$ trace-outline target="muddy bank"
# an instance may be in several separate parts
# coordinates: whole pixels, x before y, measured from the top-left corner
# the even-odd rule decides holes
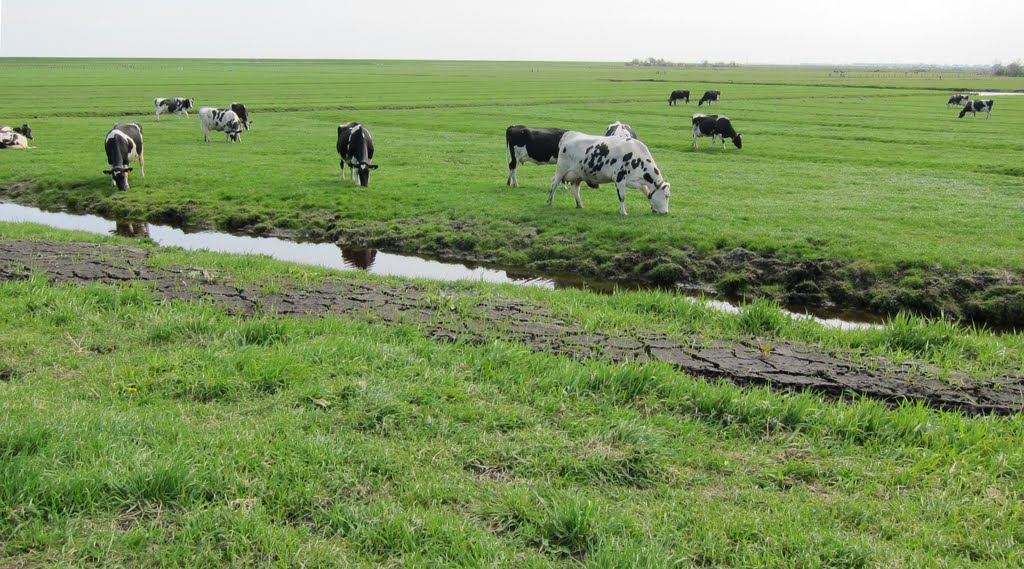
[[[826,259],[792,259],[741,248],[706,250],[683,246],[653,246],[645,250],[605,251],[582,240],[544,234],[536,227],[498,220],[484,221],[417,218],[358,223],[323,212],[309,212],[299,222],[241,208],[227,212],[210,211],[206,206],[190,201],[140,212],[126,212],[122,203],[104,198],[68,203],[65,199],[72,187],[43,191],[28,182],[0,185],[0,198],[18,203],[95,214],[112,219],[138,219],[180,227],[216,229],[245,234],[337,243],[345,247],[376,248],[396,253],[422,255],[443,260],[499,266],[511,272],[519,270],[666,287],[681,285],[688,289],[724,295],[731,298],[770,298],[785,306],[869,312],[883,317],[904,310],[921,316],[941,317],[1003,329],[1024,329],[1024,272],[1001,269],[953,269],[937,266],[897,266]]]
[[[935,379],[928,369],[898,366],[879,358],[866,365],[844,360],[808,346],[774,340],[766,351],[758,340],[733,343],[703,340],[698,337],[667,337],[652,331],[634,330],[626,335],[584,330],[580,325],[554,317],[545,307],[517,300],[487,297],[466,308],[465,302],[447,302],[415,285],[366,284],[335,277],[315,286],[286,286],[276,294],[265,294],[256,287],[237,284],[213,271],[190,267],[158,269],[147,266],[148,250],[117,245],[14,240],[0,242],[0,281],[23,279],[32,271],[44,271],[51,282],[75,284],[145,282],[159,298],[170,300],[211,301],[241,315],[267,313],[285,316],[333,316],[393,324],[411,324],[439,341],[483,342],[500,339],[522,343],[536,351],[576,358],[589,358],[616,361],[662,361],[694,376],[731,381],[741,385],[766,385],[776,389],[801,390],[808,389],[832,396],[863,395],[889,402],[918,401],[937,408],[961,410],[968,413],[1011,413],[1021,411],[1024,400],[1024,377],[972,378],[959,372],[948,382]]]

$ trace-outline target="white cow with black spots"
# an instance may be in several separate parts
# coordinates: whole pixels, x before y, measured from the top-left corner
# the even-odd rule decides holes
[[[209,142],[209,130],[225,132],[228,142],[240,142],[240,133],[243,128],[243,125],[237,114],[231,110],[224,110],[208,107],[203,107],[199,109],[200,124],[203,131],[204,141]]]
[[[619,136],[595,136],[569,130],[561,139],[555,174],[553,178],[547,203],[551,206],[557,186],[563,181],[571,184],[577,208],[582,208],[579,190],[580,184],[584,182],[593,185],[612,182],[616,185],[620,214],[625,215],[625,189],[629,187],[641,189],[648,199],[654,213],[667,214],[669,209],[670,185],[657,167],[646,145],[634,138],[623,138]]]

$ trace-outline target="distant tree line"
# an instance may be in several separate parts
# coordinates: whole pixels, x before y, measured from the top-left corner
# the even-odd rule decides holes
[[[993,66],[993,74],[996,76],[1019,77],[1024,76],[1024,67],[1020,59],[1007,65],[998,64],[998,63]]]
[[[697,63],[672,62],[661,58],[648,57],[647,59],[635,58],[625,64],[628,66],[645,67],[727,67],[734,68],[740,66],[735,61],[727,62],[710,62],[707,60]]]

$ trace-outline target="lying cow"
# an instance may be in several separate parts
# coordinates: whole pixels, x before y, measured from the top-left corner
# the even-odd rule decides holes
[[[705,103],[711,104],[712,102],[716,102],[720,100],[721,96],[720,91],[714,90],[710,90],[705,92],[701,99],[699,100],[698,105],[699,107]]]
[[[690,90],[675,90],[671,92],[668,102],[670,106],[676,104],[676,101],[681,100],[685,103],[688,104],[690,97]]]
[[[518,163],[553,164],[557,162],[559,143],[566,130],[555,128],[536,128],[519,125],[515,125],[506,128],[506,140],[510,158],[507,184],[518,188],[517,171]]]
[[[111,176],[113,184],[120,190],[129,190],[128,175],[133,169],[130,165],[131,160],[137,159],[140,166],[140,175],[144,177],[144,163],[142,130],[139,124],[130,123],[118,123],[106,134],[104,145],[107,158],[110,169],[102,172]]]
[[[724,149],[725,147],[725,139],[729,137],[738,149],[742,148],[742,138],[740,134],[735,131],[729,118],[723,115],[706,115],[697,113],[692,116],[693,136],[692,147],[696,150],[698,143],[698,138],[704,136],[712,136],[712,144],[715,144],[716,138],[720,138]]]
[[[959,114],[959,118],[963,118],[968,112],[974,117],[976,112],[980,112],[983,111],[987,113],[987,118],[990,118],[992,108],[994,101],[992,100],[976,100],[972,101],[967,101]]]
[[[353,181],[358,177],[360,186],[368,188],[370,171],[378,169],[378,165],[371,164],[374,154],[374,146],[371,133],[365,126],[358,122],[351,122],[346,124],[339,124],[338,128],[337,151],[340,156],[341,173],[340,178],[344,182],[345,165],[349,165]]]
[[[228,142],[241,142],[240,133],[243,127],[238,115],[233,110],[224,110],[208,107],[201,107],[199,111],[200,124],[203,131],[204,141],[209,142],[209,130],[225,132]]]
[[[971,95],[963,94],[953,94],[949,99],[946,106],[948,108],[955,106],[960,107],[968,101]]]
[[[630,125],[617,121],[609,125],[604,136],[617,136],[623,138],[637,138],[636,134]]]
[[[28,148],[28,141],[33,139],[31,128],[26,123],[23,126],[14,128],[7,126],[0,127],[0,148]]]
[[[193,100],[182,98],[155,98],[154,101],[155,114],[158,121],[161,114],[165,112],[176,114],[183,114],[187,118],[189,109],[193,108]]]
[[[561,182],[571,183],[577,208],[582,208],[579,190],[580,183],[585,182],[592,185],[611,182],[615,183],[619,200],[619,213],[625,215],[625,191],[627,187],[640,188],[646,195],[654,213],[667,214],[669,206],[670,186],[656,166],[647,147],[637,139],[612,136],[595,136],[572,131],[564,134],[560,142],[555,175],[552,180],[547,204],[552,205],[556,189]]]
[[[230,106],[230,110],[236,113],[243,126],[246,131],[250,131],[251,122],[249,118],[246,106],[242,103],[232,102]]]

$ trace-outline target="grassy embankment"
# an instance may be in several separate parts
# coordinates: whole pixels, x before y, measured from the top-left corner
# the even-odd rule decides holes
[[[0,562],[17,566],[371,566],[380,564],[537,567],[804,566],[1009,567],[1024,564],[1022,417],[972,418],[914,407],[890,409],[870,400],[839,402],[703,382],[660,365],[617,365],[552,357],[506,341],[477,346],[437,344],[416,329],[334,319],[234,318],[207,304],[155,302],[145,286],[51,286],[38,278],[0,285]],[[542,303],[588,327],[691,326],[713,335],[736,335],[741,321],[648,292],[601,297],[577,291],[548,291],[464,284],[436,291],[465,310],[480,296],[507,295]],[[252,258],[157,249],[150,259],[155,266],[184,265],[279,290],[290,282],[314,282],[330,272]],[[102,239],[19,225],[3,225],[1,238]],[[839,343],[883,337],[882,332],[820,333]],[[811,334],[807,325],[789,324],[778,335]],[[351,275],[370,284],[379,278]]]
[[[22,88],[5,96],[5,122],[30,122],[38,134],[34,151],[5,154],[0,165],[0,184],[29,180],[14,199],[50,207],[67,207],[109,215],[258,232],[279,231],[544,270],[663,281],[701,281],[731,292],[760,294],[779,299],[968,316],[993,322],[1020,323],[1024,311],[1021,153],[1024,97],[998,97],[992,120],[960,118],[943,106],[950,90],[968,88],[1002,90],[1024,89],[1024,80],[952,74],[857,73],[840,79],[825,69],[635,69],[611,64],[347,62],[43,61],[6,60],[0,66]],[[522,166],[520,190],[505,188],[504,128],[517,123],[599,131],[615,119],[632,123],[674,186],[671,215],[652,217],[640,192],[630,192],[627,218],[617,217],[611,187],[585,192],[582,212],[561,189],[552,208],[544,205],[552,167]],[[200,105],[224,106],[237,99],[250,105],[256,124],[240,145],[202,142],[196,118],[169,117],[157,124],[150,113],[153,96],[191,96]],[[672,88],[721,89],[724,101],[707,111],[728,114],[745,137],[745,149],[690,149],[689,117],[696,105],[668,107],[667,94]],[[104,178],[101,138],[114,120],[140,120],[147,135],[148,177],[119,195]],[[379,168],[368,191],[339,181],[334,142],[336,123],[356,119],[370,126],[377,140]],[[781,264],[722,264],[722,255],[739,246],[779,260]]]

